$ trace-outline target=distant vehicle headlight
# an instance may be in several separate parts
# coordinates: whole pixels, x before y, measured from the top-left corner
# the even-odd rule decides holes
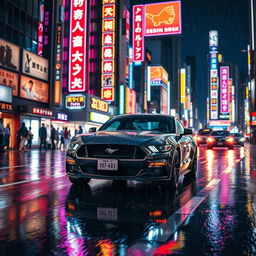
[[[245,138],[241,138],[240,140],[241,142],[245,142]]]
[[[230,143],[233,143],[234,142],[234,138],[233,137],[230,137],[226,138],[226,141]]]
[[[207,140],[207,142],[211,142],[210,143],[215,141],[215,138],[211,137],[208,137]]]

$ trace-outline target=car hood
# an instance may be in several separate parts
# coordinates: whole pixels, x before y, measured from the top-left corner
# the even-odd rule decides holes
[[[82,142],[88,144],[117,144],[136,145],[136,146],[144,144],[149,144],[154,143],[154,145],[161,145],[165,143],[167,138],[168,138],[169,142],[168,144],[175,144],[175,134],[171,134],[161,133],[154,131],[97,131],[99,132],[95,133],[82,134],[81,137]]]

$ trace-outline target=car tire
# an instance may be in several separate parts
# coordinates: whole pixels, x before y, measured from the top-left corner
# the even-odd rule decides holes
[[[188,179],[194,179],[196,178],[197,166],[197,153],[196,151],[195,156],[190,168],[190,172],[186,174],[185,173],[185,178]]]
[[[77,185],[81,185],[88,184],[89,183],[91,179],[89,178],[83,178],[79,179],[75,178],[71,178],[69,177],[70,182]]]
[[[179,178],[180,168],[180,156],[178,151],[176,150],[174,154],[173,161],[173,167],[171,175],[171,178],[168,183],[169,183],[169,186],[171,190],[176,190],[178,187]]]

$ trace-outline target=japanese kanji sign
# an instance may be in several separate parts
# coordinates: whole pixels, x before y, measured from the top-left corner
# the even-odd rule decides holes
[[[229,112],[229,67],[227,66],[224,66],[220,67],[220,92],[221,106],[220,104],[221,109],[221,113],[224,114],[228,114]]]
[[[143,27],[144,19],[144,6],[142,5],[136,5],[134,6],[133,7],[133,61],[136,62],[140,62],[144,61],[144,36],[143,32],[144,26]]]
[[[218,119],[218,64],[217,53],[211,53],[210,56],[210,119]]]
[[[102,89],[101,98],[108,101],[114,101],[114,97],[115,75],[115,40],[116,32],[115,34],[116,24],[116,0],[103,0],[102,3],[103,4],[102,9],[102,55],[101,74],[102,72],[101,79],[101,85]]]
[[[69,92],[84,92],[86,89],[86,81],[85,77],[86,71],[86,34],[87,4],[87,0],[71,0],[70,38],[70,51],[69,74],[70,72],[69,81]]]

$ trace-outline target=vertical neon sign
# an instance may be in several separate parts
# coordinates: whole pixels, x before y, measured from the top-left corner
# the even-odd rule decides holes
[[[229,67],[227,66],[222,66],[224,67],[220,67],[220,86],[221,92],[220,90],[221,108],[221,113],[224,114],[228,114],[229,112]]]
[[[103,0],[102,17],[103,18],[102,23],[102,55],[101,74],[102,72],[101,79],[101,98],[108,101],[113,102],[115,99],[114,93],[115,83],[115,41],[116,33],[115,35],[116,27],[115,29],[116,17],[116,0]]]
[[[144,26],[144,6],[142,5],[136,5],[134,6],[133,7],[133,61],[136,62],[143,62],[144,60],[144,36],[143,32]]]

